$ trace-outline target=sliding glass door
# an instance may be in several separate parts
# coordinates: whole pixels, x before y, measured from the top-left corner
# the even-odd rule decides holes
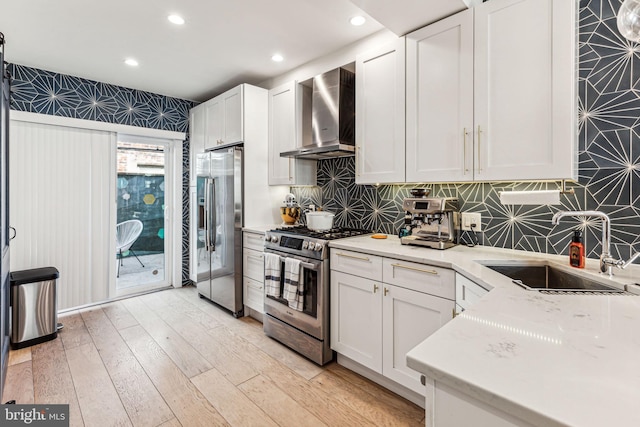
[[[16,236],[11,245],[11,271],[50,266],[56,267],[60,273],[57,289],[58,309],[63,310],[175,284],[179,275],[179,261],[174,258],[172,239],[178,242],[181,229],[180,191],[181,147],[179,141],[147,137],[132,137],[108,131],[11,119],[10,188],[11,225],[16,229]]]
[[[116,207],[116,292],[119,296],[170,285],[170,255],[171,225],[165,212],[172,198],[171,189],[170,141],[119,135],[117,146]]]

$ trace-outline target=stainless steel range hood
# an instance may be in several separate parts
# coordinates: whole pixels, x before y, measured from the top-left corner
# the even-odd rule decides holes
[[[355,74],[343,68],[339,68],[317,76],[313,80],[312,105],[312,144],[290,151],[281,153],[280,157],[290,157],[303,159],[318,160],[355,155]]]

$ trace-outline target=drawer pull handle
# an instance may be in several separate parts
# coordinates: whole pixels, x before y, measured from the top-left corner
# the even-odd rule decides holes
[[[355,259],[369,262],[371,260],[367,257],[361,257],[347,254],[341,253],[336,253],[337,256],[345,257]]]
[[[428,270],[410,266],[407,266],[400,264],[395,263],[390,265],[393,267],[399,268],[416,271],[430,274],[434,275],[438,275],[438,272],[435,270]]]
[[[263,257],[261,254],[260,256],[252,255],[249,254],[248,253],[247,258],[251,258],[256,259],[262,261],[263,261]]]

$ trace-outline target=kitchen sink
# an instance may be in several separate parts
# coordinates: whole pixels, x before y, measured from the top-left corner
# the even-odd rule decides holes
[[[602,294],[622,294],[626,293],[624,290],[605,284],[601,281],[585,277],[548,264],[538,264],[524,263],[520,264],[510,263],[502,264],[483,264],[487,267],[510,278],[516,284],[528,290],[540,291],[546,293],[568,293],[575,294],[579,293]]]

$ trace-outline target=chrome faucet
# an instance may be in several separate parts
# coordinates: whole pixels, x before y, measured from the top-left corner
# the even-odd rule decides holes
[[[640,252],[635,252],[629,260],[625,262],[623,261],[618,261],[616,264],[616,266],[622,269],[626,268],[629,265],[640,256]]]
[[[610,223],[610,219],[608,215],[599,211],[559,211],[553,216],[551,221],[553,225],[557,225],[560,221],[560,219],[566,216],[584,216],[601,218],[602,222],[602,252],[600,256],[600,272],[612,276],[613,274],[612,270],[613,266],[623,269],[630,265],[634,260],[640,256],[640,252],[635,253],[628,261],[619,260],[612,257],[610,251],[611,238]]]

